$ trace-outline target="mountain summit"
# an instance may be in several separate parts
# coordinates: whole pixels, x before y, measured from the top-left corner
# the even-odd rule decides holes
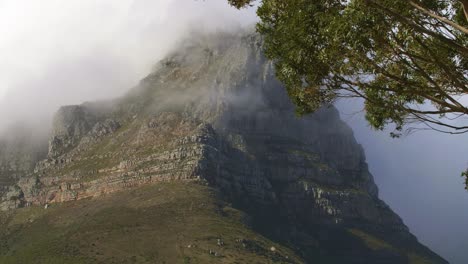
[[[48,150],[38,143],[36,147],[17,149],[18,143],[12,143],[0,153],[1,212],[0,217],[0,263],[357,263],[448,263],[418,242],[401,220],[378,196],[378,190],[368,169],[363,149],[356,141],[351,130],[340,118],[337,110],[331,105],[311,115],[299,118],[282,85],[275,79],[273,65],[262,54],[262,41],[256,34],[217,33],[195,37],[160,62],[149,75],[125,96],[116,100],[61,107],[55,116]]]

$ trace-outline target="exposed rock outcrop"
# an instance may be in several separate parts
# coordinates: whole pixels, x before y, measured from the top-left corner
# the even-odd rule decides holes
[[[378,196],[378,190],[368,170],[363,149],[356,141],[351,130],[339,117],[338,111],[330,105],[311,115],[299,119],[282,86],[275,78],[271,63],[264,58],[261,52],[261,40],[255,35],[220,35],[203,37],[185,46],[162,62],[139,86],[123,98],[116,101],[112,111],[96,113],[84,106],[61,107],[55,118],[53,133],[49,146],[48,159],[37,164],[32,176],[20,179],[2,200],[2,208],[56,203],[95,197],[129,188],[161,181],[189,180],[205,182],[221,190],[225,200],[250,213],[256,228],[265,234],[290,245],[311,263],[318,257],[349,263],[409,263],[413,254],[432,263],[447,263],[420,244],[400,219]]]

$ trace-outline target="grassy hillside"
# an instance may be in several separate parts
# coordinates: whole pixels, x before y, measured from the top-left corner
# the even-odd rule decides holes
[[[241,212],[221,203],[216,198],[217,194],[210,188],[197,183],[177,182],[158,184],[121,192],[103,197],[60,204],[55,204],[47,209],[40,207],[29,207],[1,214],[0,234],[0,263],[185,263],[302,263],[292,251],[273,242],[251,231],[246,224],[249,218]]]

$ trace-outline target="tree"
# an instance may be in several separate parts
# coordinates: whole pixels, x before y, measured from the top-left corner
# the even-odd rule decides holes
[[[340,98],[363,98],[367,121],[373,128],[381,130],[391,124],[396,126],[391,135],[396,137],[405,132],[409,133],[415,129],[432,129],[446,133],[459,134],[468,132],[468,96],[463,98],[468,92],[468,0],[313,0],[262,0],[257,11],[260,21],[257,25],[257,30],[264,38],[265,55],[275,63],[277,77],[284,83],[289,95],[296,105],[298,114],[309,113]],[[239,8],[252,4],[250,0],[228,0],[231,4]]]
[[[257,26],[258,31],[264,36],[266,55],[275,62],[278,78],[284,83],[300,114],[312,112],[323,105],[331,103],[340,98],[358,97],[365,99],[366,118],[373,128],[382,129],[391,123],[397,125],[393,136],[399,136],[404,127],[410,131],[414,128],[404,126],[415,123],[422,123],[428,128],[455,134],[468,132],[468,125],[450,120],[459,117],[467,118],[468,108],[460,99],[468,90],[468,38],[467,17],[464,12],[463,5],[468,5],[468,0],[459,1],[373,0],[322,0],[318,1],[298,0],[283,1],[277,0],[263,0],[257,12],[261,20]],[[252,3],[247,0],[229,0],[234,6],[239,7]]]
[[[251,3],[255,0],[228,0],[228,3],[233,6],[239,9],[247,6],[251,6]]]

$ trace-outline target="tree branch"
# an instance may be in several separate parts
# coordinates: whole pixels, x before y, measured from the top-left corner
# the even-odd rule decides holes
[[[380,9],[396,18],[399,21],[413,28],[413,29],[426,34],[440,40],[442,42],[454,49],[458,51],[465,56],[468,56],[468,48],[464,47],[453,41],[443,36],[425,28],[408,19],[404,17],[398,13],[388,8],[377,3],[373,0],[364,0],[371,6],[377,7],[375,8]]]
[[[468,22],[468,0],[459,0],[459,3],[460,1],[462,5],[464,10],[465,16]]]
[[[460,31],[466,34],[468,34],[468,29],[444,17],[440,16],[429,10],[419,5],[413,1],[409,0],[408,2],[414,7],[423,13],[446,24],[447,24]],[[463,2],[467,2],[466,4],[468,5],[468,0],[464,0]]]

